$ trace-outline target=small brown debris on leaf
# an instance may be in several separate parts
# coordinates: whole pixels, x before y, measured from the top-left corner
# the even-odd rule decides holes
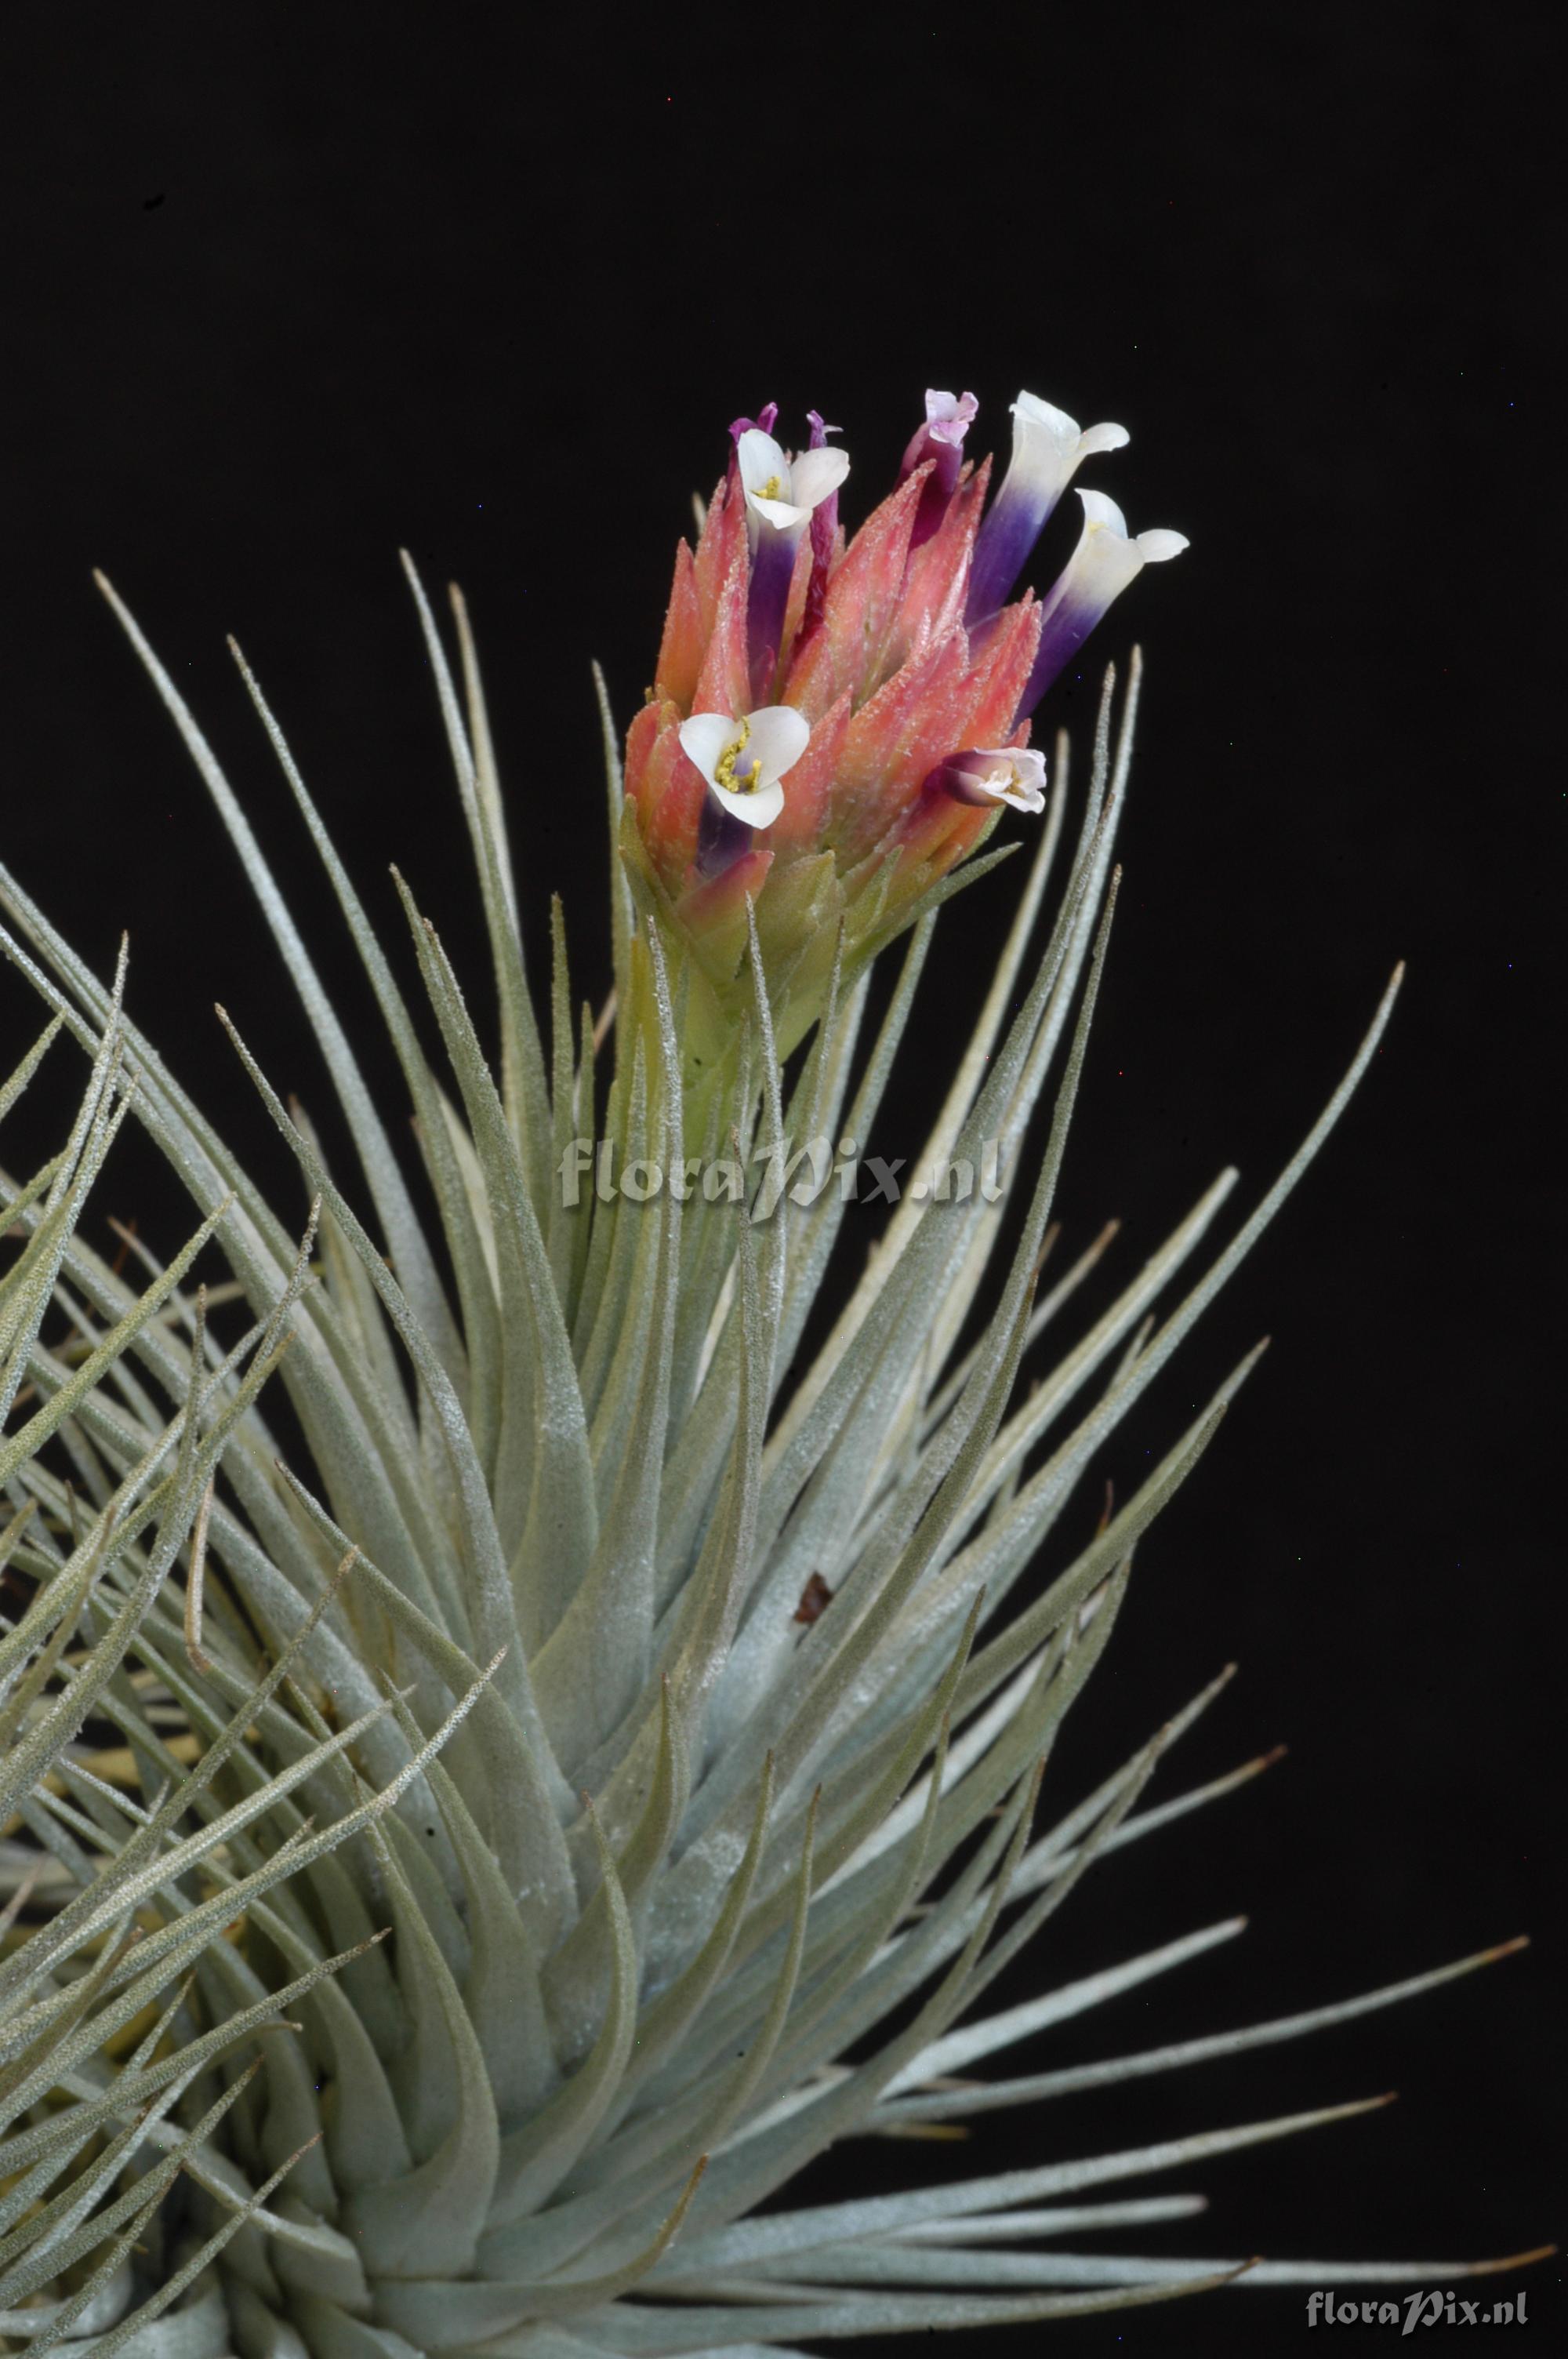
[[[820,1572],[814,1571],[807,1580],[793,1616],[795,1622],[809,1625],[818,1619],[833,1593]]]

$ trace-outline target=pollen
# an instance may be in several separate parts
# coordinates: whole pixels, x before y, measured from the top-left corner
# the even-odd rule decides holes
[[[754,762],[748,765],[744,772],[737,773],[736,765],[747,744],[751,734],[749,721],[742,717],[740,723],[739,734],[725,746],[715,766],[713,783],[726,791],[742,793],[754,791],[759,782],[758,766]]]

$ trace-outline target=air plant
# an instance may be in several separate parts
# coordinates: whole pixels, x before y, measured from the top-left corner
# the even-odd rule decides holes
[[[1236,1176],[1224,1170],[1101,1313],[1048,1356],[1105,1239],[1054,1274],[1052,1203],[1108,941],[1139,684],[1108,677],[1084,786],[1030,741],[1034,710],[1120,589],[1185,545],[1083,490],[1083,538],[1054,589],[1015,595],[1044,524],[1083,461],[1127,441],[1022,395],[1001,490],[962,457],[975,398],[933,392],[893,490],[848,540],[837,516],[849,462],[816,416],[803,453],[739,419],[725,475],[680,553],[653,688],[622,745],[605,707],[614,976],[600,1014],[576,1006],[558,908],[540,1032],[473,637],[454,592],[458,672],[408,566],[476,864],[500,1050],[492,1067],[463,993],[479,985],[395,871],[407,940],[377,934],[249,666],[235,658],[373,986],[408,1092],[421,1169],[406,1169],[275,875],[196,721],[114,591],[103,586],[207,783],[314,1027],[361,1169],[342,1177],[227,1016],[238,1062],[299,1166],[299,1204],[276,1208],[125,1012],[126,963],[103,984],[2,871],[3,945],[49,1011],[0,1101],[81,1059],[59,1151],[0,1189],[0,1529],[5,1938],[0,1983],[0,2332],[26,2348],[173,2359],[677,2354],[1074,2314],[1216,2287],[1463,2275],[1456,2266],[1168,2257],[1076,2241],[1184,2219],[1198,2198],[1114,2191],[1152,2173],[1339,2120],[1354,2103],[1078,2157],[795,2208],[760,2209],[820,2152],[1266,2046],[1437,1985],[1499,1950],[1290,2019],[1009,2080],[973,2068],[1228,1938],[1223,1923],[998,2013],[979,2002],[1099,1858],[1221,1797],[1261,1765],[1153,1803],[1149,1783],[1224,1675],[1085,1797],[1056,1794],[1051,1749],[1123,1612],[1136,1546],[1211,1442],[1253,1353],[1085,1545],[1063,1520],[1076,1486],[1290,1193],[1367,1067],[1389,1017],[1397,975],[1336,1093],[1273,1186],[1217,1246]],[[904,1192],[860,1279],[840,1289],[835,1248],[949,897],[993,886],[997,830],[1037,832],[985,1002]],[[81,1213],[127,1119],[164,1153],[200,1217],[171,1260],[130,1235],[114,1261],[88,1243]],[[873,962],[902,945],[886,1005],[871,995]]]

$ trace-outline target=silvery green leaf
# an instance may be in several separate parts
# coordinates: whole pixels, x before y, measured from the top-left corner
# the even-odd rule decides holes
[[[833,2205],[776,2206],[787,2179],[835,2141],[938,2134],[968,2115],[1261,2049],[1435,1987],[1514,1944],[1333,2005],[1010,2079],[975,2080],[985,2060],[1202,1956],[1243,1921],[1207,1926],[987,2014],[983,2000],[1102,1856],[1231,1791],[1272,1756],[1155,1801],[1144,1790],[1228,1670],[1098,1784],[1032,1823],[1044,1766],[1119,1626],[1133,1560],[1257,1360],[1249,1353],[1085,1546],[1060,1538],[1077,1484],[1293,1187],[1376,1049],[1393,988],[1324,1117],[1232,1240],[1175,1293],[1235,1185],[1222,1174],[1097,1312],[1077,1308],[1116,1225],[1077,1234],[1054,1206],[1108,940],[1141,667],[1105,689],[1076,817],[1062,743],[1044,829],[917,1168],[1001,1156],[1010,1201],[903,1194],[843,1292],[844,1191],[791,1188],[792,1156],[863,1155],[918,1017],[940,905],[1007,854],[902,873],[895,831],[834,855],[797,844],[772,892],[676,894],[624,788],[600,680],[611,835],[611,987],[576,1031],[564,910],[553,911],[547,1061],[530,996],[503,794],[467,609],[453,592],[461,683],[406,560],[474,859],[501,1050],[492,1078],[460,929],[441,943],[398,877],[416,965],[451,1071],[445,1082],[254,677],[241,672],[341,911],[400,1068],[434,1215],[427,1223],[392,1145],[405,1109],[380,1103],[237,799],[169,677],[112,597],[198,766],[305,1002],[363,1173],[334,1177],[316,1132],[239,1052],[314,1198],[303,1241],[125,1014],[125,961],[105,985],[2,871],[0,946],[42,999],[49,1028],[8,1059],[0,1111],[81,1053],[58,1152],[0,1189],[0,1561],[13,1602],[0,1644],[0,2329],[35,2349],[168,2359],[576,2359],[718,2349],[740,2359],[843,2336],[1076,2315],[1239,2281],[1391,2280],[1415,2264],[1239,2263],[1070,2250],[1067,2236],[1187,2218],[1199,2198],[1096,2192],[1367,2110],[1344,2105]],[[203,1223],[169,1256],[124,1231],[114,1263],[84,1242],[81,1214],[128,1119],[147,1132]],[[901,931],[910,939],[885,1014],[870,1025],[871,959]],[[637,1161],[673,1178],[695,1148],[715,1188],[608,1186]],[[264,1389],[276,1373],[287,1396],[289,1469]]]

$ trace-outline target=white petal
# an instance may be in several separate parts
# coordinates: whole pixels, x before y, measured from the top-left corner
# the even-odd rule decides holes
[[[795,462],[791,473],[790,489],[793,501],[806,512],[814,509],[841,486],[849,471],[849,456],[841,449],[826,447],[800,454]]]
[[[1037,812],[1044,807],[1045,758],[1035,748],[1005,748],[998,749],[975,749],[964,762],[962,774],[968,784],[979,794],[1028,812]]]
[[[1025,497],[1031,496],[1045,515],[1052,510],[1083,459],[1093,451],[1118,447],[1129,439],[1123,429],[1102,425],[1083,431],[1068,414],[1024,392],[1013,406],[1014,433],[1008,484],[1016,483]]]
[[[1077,493],[1085,511],[1086,527],[1101,527],[1108,529],[1119,538],[1124,540],[1129,538],[1124,515],[1116,503],[1104,495],[1095,491],[1080,488]]]
[[[948,763],[948,787],[966,802],[1002,802],[1015,811],[1043,811],[1044,808],[1044,756],[1031,745],[975,745],[967,753],[955,754]]]
[[[711,786],[716,766],[726,747],[738,734],[738,723],[733,717],[719,713],[702,712],[694,714],[681,723],[677,734],[682,748]]]
[[[762,786],[750,793],[737,793],[713,784],[709,781],[711,790],[725,810],[754,829],[762,829],[772,825],[783,810],[785,799],[784,787],[776,781]]]
[[[747,505],[752,513],[764,519],[780,531],[798,531],[808,520],[810,511],[808,507],[778,499],[762,497],[754,493],[747,493]]]
[[[1033,810],[1043,809],[1047,773],[1044,756],[1036,748],[1015,748],[1009,750],[1008,757],[1012,765],[1015,788],[1022,799],[1022,807]]]
[[[1046,434],[1053,440],[1069,447],[1076,443],[1080,431],[1077,422],[1062,410],[1026,391],[1022,391],[1011,408],[1011,414],[1017,421],[1015,440],[1033,430]]]
[[[773,437],[754,427],[743,431],[738,439],[737,454],[740,473],[744,489],[750,495],[775,477],[781,488],[787,492],[790,483],[790,469],[783,449]]]
[[[1178,532],[1163,528],[1154,528],[1139,534],[1135,545],[1145,562],[1161,562],[1174,557],[1190,545],[1187,538]]]
[[[769,785],[783,777],[804,755],[810,734],[810,724],[800,711],[784,705],[759,709],[746,716],[751,733],[745,755],[755,762],[759,773]]]
[[[1121,510],[1103,494],[1080,489],[1078,495],[1085,509],[1085,527],[1063,573],[1044,600],[1044,631],[1048,633],[1059,610],[1088,618],[1082,626],[1088,629],[1141,570],[1145,560],[1137,544],[1128,537]]]

